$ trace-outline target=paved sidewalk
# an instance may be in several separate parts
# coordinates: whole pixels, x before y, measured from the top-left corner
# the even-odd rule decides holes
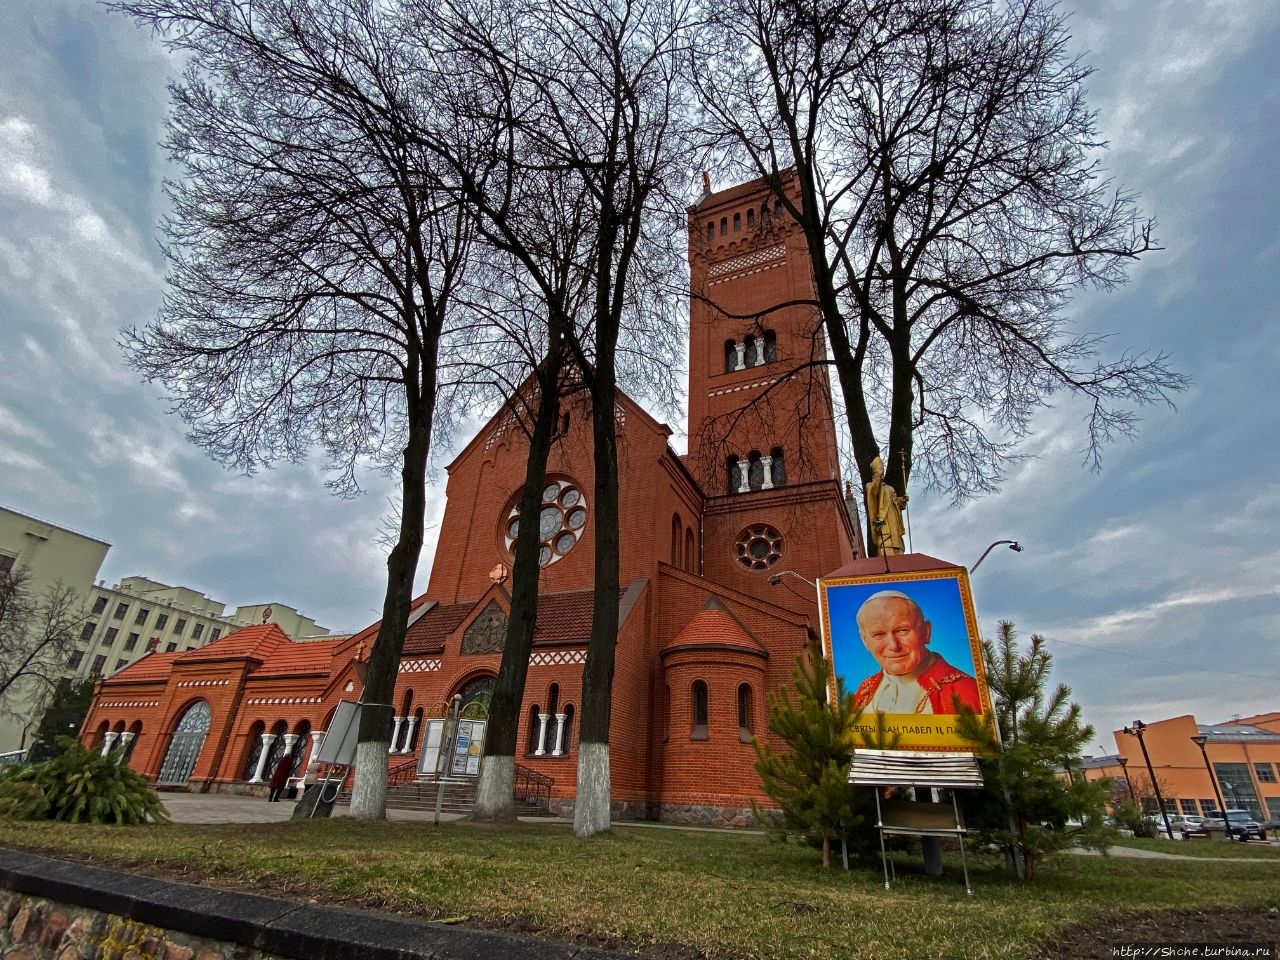
[[[284,800],[273,803],[264,798],[240,795],[209,793],[160,792],[160,799],[173,822],[198,824],[283,822],[291,819],[297,801]],[[433,822],[434,810],[408,810],[391,808],[387,811],[389,821],[402,821]],[[527,822],[566,825],[570,822],[556,818],[534,817],[521,819]],[[349,808],[344,805],[335,807],[333,813],[335,817],[349,816]],[[454,813],[441,813],[441,821],[460,820],[462,815]]]

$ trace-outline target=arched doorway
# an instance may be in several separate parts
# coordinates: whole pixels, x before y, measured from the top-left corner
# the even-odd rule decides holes
[[[459,692],[462,698],[460,707],[462,716],[483,718],[487,717],[496,683],[496,676],[482,675],[473,678],[464,685]]]
[[[199,756],[209,730],[211,715],[209,704],[202,699],[189,706],[176,725],[164,760],[157,777],[157,784],[187,784]]]

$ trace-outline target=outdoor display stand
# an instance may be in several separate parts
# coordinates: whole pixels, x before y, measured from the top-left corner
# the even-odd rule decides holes
[[[862,749],[854,752],[848,779],[851,785],[873,787],[876,800],[877,818],[876,827],[879,833],[886,890],[896,876],[885,843],[885,835],[890,834],[924,837],[956,837],[959,841],[966,892],[971,895],[964,848],[965,829],[954,793],[956,789],[978,789],[984,784],[976,758],[970,753],[929,753],[906,751]],[[902,787],[944,789],[953,791],[950,804],[915,800],[881,800],[885,787]]]

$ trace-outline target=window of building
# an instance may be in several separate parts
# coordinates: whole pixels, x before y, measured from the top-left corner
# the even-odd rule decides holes
[[[696,740],[708,740],[708,719],[709,715],[708,700],[708,687],[704,681],[698,680],[693,683],[691,691],[692,722],[690,738]]]
[[[106,597],[100,596],[95,599],[92,610],[92,614],[101,614],[106,608],[108,602]]]
[[[140,636],[137,632],[129,634],[123,647],[124,650],[129,651],[136,649]]]
[[[151,612],[149,608],[141,608],[136,615],[134,623],[140,626],[145,624]]]
[[[166,646],[166,652],[174,652],[177,648],[177,641],[169,641]]]
[[[1196,800],[1181,799],[1177,802],[1179,808],[1177,812],[1183,815],[1198,815]]]
[[[161,614],[157,616],[154,628],[159,631],[164,629],[167,624],[169,618],[168,614]]]
[[[122,620],[126,614],[129,608],[128,603],[120,602],[117,606],[113,615],[113,619]]]
[[[173,634],[176,636],[181,636],[186,628],[187,620],[183,618],[180,618],[176,620],[173,630]]]
[[[692,527],[686,529],[685,546],[685,569],[692,573],[697,573],[698,569],[696,559],[696,546]]]
[[[749,743],[753,738],[752,698],[750,685],[744,683],[738,687],[738,711],[740,742]]]
[[[715,234],[715,226],[714,222],[708,222],[706,232],[708,241],[714,240]]]
[[[730,340],[725,342],[724,346],[725,354],[725,372],[731,372],[738,369],[737,346],[736,342]]]
[[[105,631],[103,643],[109,646],[109,645],[113,644],[118,634],[118,629],[114,627],[110,627]]]
[[[71,655],[68,661],[68,667],[72,669],[78,668],[83,660],[84,655],[83,651],[74,651]]]
[[[210,642],[215,641],[220,637],[222,632],[221,628],[216,628],[212,630]]]
[[[742,228],[742,219],[740,213],[734,213],[733,218],[733,228],[734,232],[740,232]]]
[[[683,536],[683,530],[681,521],[677,513],[672,517],[671,536],[671,542],[670,561],[673,566],[680,566],[680,560]]]
[[[754,208],[748,208],[746,216],[746,220],[748,228],[754,227],[756,221]]]
[[[118,659],[113,669],[113,673],[114,672],[118,671],[128,664],[128,659]]]
[[[6,554],[0,554],[0,576],[6,576],[10,574],[16,562],[16,557]]]
[[[1229,809],[1239,809],[1246,810],[1256,818],[1261,818],[1261,805],[1257,796],[1250,773],[1250,765],[1243,763],[1214,763],[1213,767],[1223,795],[1223,799]]]
[[[201,639],[204,629],[204,625],[197,623],[194,627],[192,633],[192,639],[197,640]]]
[[[764,570],[776,564],[783,554],[783,539],[781,533],[769,524],[759,524],[744,529],[739,535],[736,545],[736,554],[740,563],[751,570],[757,571]]]
[[[90,622],[85,624],[82,629],[80,637],[80,642],[87,642],[92,636],[97,627],[97,623]]]
[[[786,475],[784,458],[782,449],[778,446],[771,449],[770,458],[770,482],[773,487],[779,487],[786,484]]]
[[[539,565],[545,567],[555,563],[571,552],[583,535],[588,516],[585,498],[580,489],[567,480],[548,480],[544,488],[541,505],[537,519],[540,543],[539,550]],[[518,530],[521,523],[519,497],[515,496],[508,511],[503,532],[503,542],[507,551],[513,554]]]
[[[1201,808],[1200,813],[1203,816],[1211,816],[1217,811],[1216,798],[1210,798],[1208,799],[1201,799],[1199,802]]]
[[[763,362],[768,363],[772,363],[777,361],[777,350],[776,333],[772,330],[768,330],[764,332],[763,341]]]
[[[726,236],[728,232],[728,221],[727,217],[722,217],[720,221],[720,236]]]
[[[100,675],[106,663],[106,655],[99,655],[94,658],[92,666],[92,673],[96,675]]]
[[[765,473],[761,455],[758,451],[752,451],[748,457],[748,466],[747,477],[749,489],[754,491],[763,489]]]
[[[526,754],[533,755],[537,750],[540,740],[541,714],[538,704],[533,704],[530,709],[529,718],[528,740],[526,747]]]
[[[1274,768],[1271,763],[1255,763],[1254,766],[1256,778],[1259,783],[1273,783],[1277,782]]]
[[[574,707],[570,704],[566,704],[562,713],[563,719],[559,734],[560,756],[569,757],[571,748],[574,713]]]
[[[726,463],[727,469],[727,487],[729,493],[735,493],[742,489],[744,485],[741,473],[740,458],[736,455],[730,455],[727,459]]]

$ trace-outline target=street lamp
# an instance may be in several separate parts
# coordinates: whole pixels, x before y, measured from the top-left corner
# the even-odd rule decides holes
[[[1211,784],[1214,789],[1216,799],[1223,818],[1225,832],[1223,836],[1230,840],[1230,826],[1226,812],[1225,804],[1223,799],[1218,780],[1207,758],[1206,745],[1208,737],[1204,735],[1198,735],[1191,738],[1201,751],[1206,769],[1209,774]]]
[[[780,584],[784,575],[793,577],[801,581],[810,587],[816,589],[816,584],[792,570],[784,570],[773,573],[768,579],[770,586],[776,586]]]
[[[1166,835],[1171,839],[1173,835],[1167,812],[1164,805],[1164,801],[1159,788],[1144,740],[1144,732],[1147,725],[1139,720],[1134,720],[1131,727],[1126,727],[1122,730],[1126,735],[1137,736],[1149,774],[1152,785],[1166,829]]]
[[[969,569],[970,574],[974,573],[979,566],[991,551],[997,546],[1007,544],[1010,550],[1016,552],[1020,552],[1024,549],[1018,541],[1003,539],[994,542],[990,544],[979,558]]]
[[[1118,762],[1122,770],[1128,792],[1130,796],[1131,802],[1137,805],[1136,797],[1133,789],[1131,780],[1127,773],[1127,769],[1128,759],[1124,757],[1118,757]]]

